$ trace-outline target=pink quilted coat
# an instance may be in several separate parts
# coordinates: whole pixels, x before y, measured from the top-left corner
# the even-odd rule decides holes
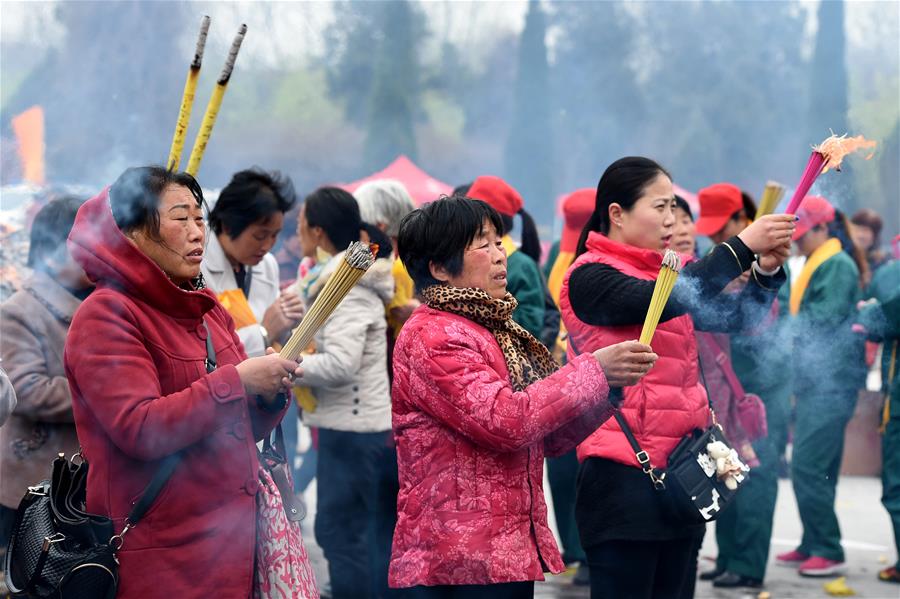
[[[513,390],[502,351],[489,330],[463,317],[421,305],[403,327],[394,352],[393,427],[397,445],[399,477],[398,516],[388,579],[391,587],[480,584],[543,580],[543,571],[558,573],[565,568],[548,524],[542,484],[544,456],[567,453],[611,415],[606,377],[597,362],[588,353],[519,393]]]

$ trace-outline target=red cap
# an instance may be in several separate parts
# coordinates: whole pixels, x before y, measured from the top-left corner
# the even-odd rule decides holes
[[[519,193],[511,186],[501,178],[493,176],[480,176],[474,182],[467,193],[467,197],[484,201],[500,213],[507,216],[515,216],[523,207],[523,201]]]
[[[697,193],[700,206],[700,216],[695,225],[696,233],[701,235],[710,236],[722,230],[732,216],[743,208],[743,203],[741,191],[737,186],[727,183],[718,183],[702,189]]]
[[[814,227],[818,225],[830,223],[835,219],[835,209],[825,198],[818,196],[806,196],[801,202],[796,214],[799,218],[792,239],[796,241]]]
[[[583,229],[594,210],[596,202],[596,188],[585,188],[574,191],[563,199],[561,206],[564,219],[564,224],[560,244],[560,251],[575,253],[579,239]]]

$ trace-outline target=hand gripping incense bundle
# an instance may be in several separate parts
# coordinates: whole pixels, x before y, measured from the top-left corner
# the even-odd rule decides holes
[[[679,256],[674,250],[666,250],[652,296],[650,304],[640,337],[640,343],[650,345],[661,316],[681,269],[681,261]]]
[[[873,148],[877,145],[874,141],[866,140],[862,135],[850,138],[845,135],[839,137],[833,134],[817,146],[815,146],[801,178],[785,212],[789,214],[795,214],[801,202],[818,176],[830,169],[840,170],[841,162],[846,155],[862,149]],[[867,161],[873,156],[872,152],[866,157]]]
[[[785,192],[784,186],[779,183],[772,181],[768,181],[764,189],[756,214],[754,218],[758,219],[763,216],[773,213],[775,209],[783,197]]]
[[[330,277],[299,324],[292,333],[290,338],[280,352],[282,358],[294,360],[308,347],[317,332],[351,289],[374,263],[378,249],[377,245],[360,242],[352,242],[346,251],[337,269]]]
[[[179,167],[185,139],[190,118],[201,67],[204,50],[210,24],[210,16],[204,16],[202,20],[194,57],[190,65],[184,88],[179,114],[167,163],[168,170],[177,171]]]
[[[212,132],[227,87],[242,43],[248,27],[242,24],[234,40],[224,66],[206,108],[204,116],[191,153],[186,171],[193,176],[196,177],[208,142]]]

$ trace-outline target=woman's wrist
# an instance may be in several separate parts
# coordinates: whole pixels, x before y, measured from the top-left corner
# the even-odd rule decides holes
[[[777,266],[771,270],[766,270],[762,268],[757,258],[752,264],[752,269],[759,275],[769,277],[776,275],[780,270],[782,266]]]

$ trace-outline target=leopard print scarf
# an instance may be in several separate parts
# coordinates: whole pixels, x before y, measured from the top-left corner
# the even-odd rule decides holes
[[[472,288],[460,288],[447,285],[432,285],[421,292],[425,302],[431,308],[448,312],[464,317],[485,327],[493,334],[505,357],[511,382],[516,391],[521,391],[534,382],[550,375],[559,368],[548,349],[526,330],[512,319],[512,314],[518,305],[516,299],[509,293],[502,299],[494,299],[484,290]]]

